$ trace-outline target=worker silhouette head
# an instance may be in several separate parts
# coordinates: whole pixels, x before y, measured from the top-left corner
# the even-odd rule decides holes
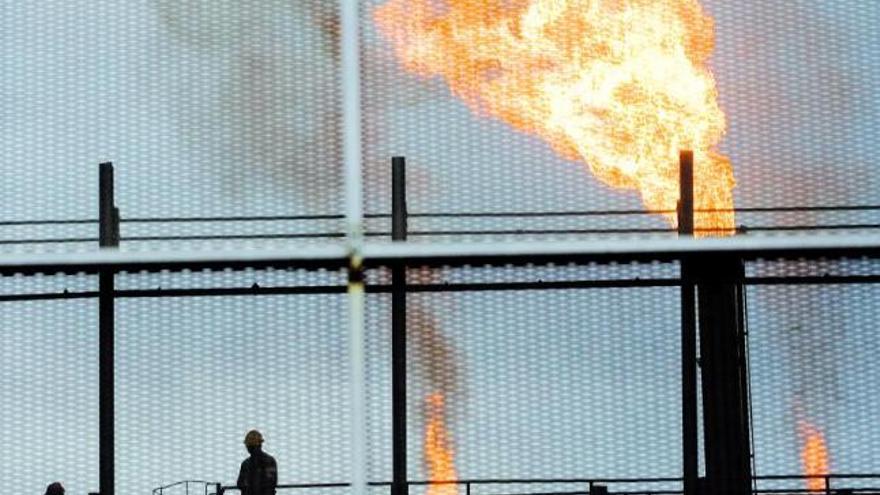
[[[60,482],[53,482],[48,486],[46,490],[45,495],[64,495],[65,491],[64,488]]]
[[[250,454],[260,450],[264,441],[262,434],[257,430],[254,429],[249,431],[246,435],[244,440],[244,444]]]

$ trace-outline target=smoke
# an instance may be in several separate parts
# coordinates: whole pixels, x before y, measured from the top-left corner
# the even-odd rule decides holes
[[[423,461],[426,474],[433,480],[448,480],[457,478],[454,459],[455,441],[451,426],[454,418],[454,408],[463,402],[464,396],[459,378],[459,360],[451,340],[442,330],[441,323],[436,311],[438,301],[416,300],[408,301],[408,337],[415,365],[414,372],[423,386],[415,393],[410,393],[411,400],[419,400],[418,409],[421,413],[421,428],[424,432]],[[437,283],[442,279],[441,272],[436,269],[424,268],[418,272],[418,283]],[[451,485],[436,485],[429,488],[429,494],[442,495],[455,492]]]
[[[181,132],[193,148],[210,148],[210,159],[215,163],[214,171],[225,176],[225,194],[264,195],[267,187],[273,188],[295,207],[310,213],[337,213],[341,200],[341,123],[338,83],[338,32],[335,3],[287,1],[191,1],[155,0],[155,8],[160,22],[176,45],[175,56],[181,57],[185,72],[179,75],[180,91],[185,92],[186,105],[176,110]]]
[[[431,392],[443,394],[449,402],[459,392],[459,372],[454,348],[442,331],[440,321],[431,309],[420,303],[410,303],[408,310],[411,316],[411,324],[408,335],[412,341],[418,376],[424,380],[425,385]]]

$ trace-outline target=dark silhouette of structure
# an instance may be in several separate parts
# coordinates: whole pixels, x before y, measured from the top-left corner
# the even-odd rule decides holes
[[[686,495],[747,495],[752,494],[751,447],[745,325],[744,262],[735,256],[717,257],[711,260],[682,260],[682,336],[684,491]],[[679,234],[692,237],[694,231],[694,199],[693,152],[684,150],[680,156]],[[704,453],[706,472],[705,479],[697,480],[698,454],[697,429],[697,353],[699,353],[699,374],[702,384]],[[699,351],[696,345],[699,334]]]

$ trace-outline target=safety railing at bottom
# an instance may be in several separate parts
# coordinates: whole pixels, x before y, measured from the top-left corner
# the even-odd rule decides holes
[[[451,481],[409,481],[407,492],[411,495],[421,495],[413,492],[419,489],[428,491],[429,487],[436,487],[454,485],[455,491],[434,492],[440,495],[603,495],[607,494],[626,495],[682,495],[682,478],[622,478],[566,479],[548,478],[544,479],[466,479]],[[769,475],[753,477],[753,495],[880,495],[880,474],[828,474],[824,475]],[[277,487],[278,491],[312,491],[317,495],[324,495],[328,489],[342,489],[351,486],[346,483],[324,483],[320,484],[284,484]],[[217,495],[229,492],[239,493],[238,487],[217,485]],[[391,482],[370,482],[369,487],[391,487]]]
[[[152,495],[218,495],[222,490],[220,483],[198,480],[183,480],[163,486],[152,489]]]

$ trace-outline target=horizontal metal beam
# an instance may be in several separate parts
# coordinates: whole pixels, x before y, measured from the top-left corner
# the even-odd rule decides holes
[[[617,484],[656,483],[681,483],[684,479],[680,477],[655,477],[637,478],[633,477],[583,478],[554,478],[482,478],[434,481],[428,480],[410,480],[408,484],[418,486],[441,485],[457,485],[526,484],[585,484],[594,483]],[[757,481],[795,481],[800,482],[809,479],[851,480],[855,479],[872,480],[880,480],[880,474],[867,474],[848,473],[844,474],[810,475],[797,474],[781,475],[760,475],[751,477]],[[289,489],[300,488],[340,488],[349,487],[350,483],[342,482],[334,482],[330,483],[313,483],[279,484],[277,488]],[[391,485],[391,481],[370,481],[368,485],[378,487]],[[238,490],[234,486],[223,487],[227,489]]]
[[[373,268],[403,263],[409,266],[442,266],[595,263],[672,262],[697,258],[705,259],[734,256],[745,260],[764,259],[804,259],[862,257],[880,258],[880,235],[868,235],[767,238],[737,237],[705,239],[670,239],[608,240],[560,242],[421,244],[366,243],[362,252],[366,268]],[[287,268],[310,269],[342,269],[348,266],[348,251],[339,243],[293,249],[217,250],[212,251],[131,253],[109,249],[94,253],[15,255],[0,256],[0,275],[20,274],[93,273],[106,269],[120,272]]]
[[[470,283],[408,284],[407,293],[485,292],[490,291],[519,291],[621,288],[676,287],[681,285],[680,279],[674,278],[610,279],[551,281],[515,281]],[[260,296],[344,294],[347,286],[318,286],[238,287],[218,287],[166,289],[128,289],[118,290],[113,294],[117,298],[169,298],[192,297],[249,297]],[[847,276],[750,277],[743,280],[745,286],[773,285],[813,285],[817,286],[875,284],[880,283],[880,275],[854,275]],[[72,292],[0,294],[0,303],[45,300],[69,300],[98,298],[99,293],[95,291]],[[366,292],[373,294],[387,294],[392,292],[392,286],[387,284],[366,285]]]
[[[823,235],[804,237],[765,238],[744,236],[706,239],[677,238],[673,239],[609,240],[561,242],[439,244],[366,244],[363,253],[367,267],[385,266],[394,262],[403,261],[409,266],[513,265],[520,264],[664,262],[672,262],[696,258],[707,259],[734,256],[745,260],[786,258],[801,259],[856,257],[880,257],[880,234],[839,236]]]
[[[135,252],[124,252],[113,249],[106,249],[99,252],[64,254],[8,255],[0,257],[0,275],[26,274],[92,274],[107,269],[118,272],[140,272],[244,269],[251,268],[262,269],[271,268],[342,269],[348,265],[348,251],[339,243],[314,247],[303,247],[295,249],[244,249],[182,252],[178,251],[161,251],[145,253]]]

